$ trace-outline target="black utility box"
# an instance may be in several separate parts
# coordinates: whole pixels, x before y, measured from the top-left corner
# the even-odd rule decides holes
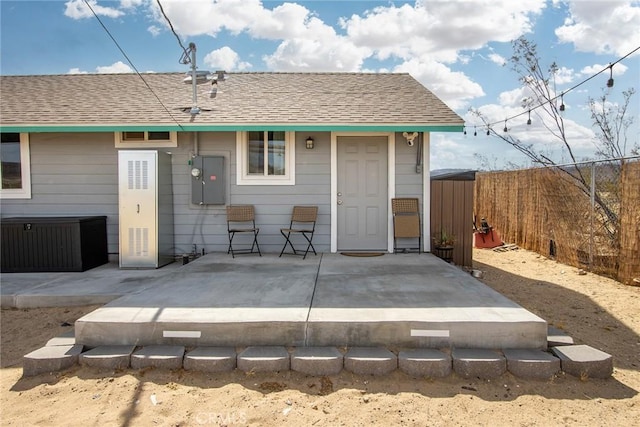
[[[14,217],[1,219],[1,272],[5,273],[26,272],[76,272],[85,271],[108,262],[108,257],[106,223],[106,216],[89,216],[85,217]]]

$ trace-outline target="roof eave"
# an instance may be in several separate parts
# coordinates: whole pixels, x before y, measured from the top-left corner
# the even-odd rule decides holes
[[[133,124],[99,124],[95,125],[81,124],[46,124],[0,125],[0,132],[23,132],[27,133],[102,132],[163,131],[191,132],[200,131],[215,131],[219,132],[230,131],[270,130],[291,131],[356,131],[399,132],[408,131],[431,132],[463,132],[464,123],[457,124],[445,123],[422,124],[408,123],[335,123],[317,124],[267,123],[245,124],[241,123],[219,124],[151,124],[147,125]]]

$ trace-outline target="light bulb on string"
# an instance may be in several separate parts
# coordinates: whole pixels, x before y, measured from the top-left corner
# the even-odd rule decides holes
[[[563,98],[564,93],[561,93],[560,97],[561,99],[561,104],[559,108],[560,111],[565,111],[565,107],[564,103]]]
[[[467,133],[466,126],[464,127],[463,128],[463,133],[466,137]]]
[[[507,123],[507,119],[505,119],[505,125],[503,130],[504,132],[508,132]]]
[[[486,135],[489,136],[490,134],[490,129],[488,125],[487,128]]]
[[[607,86],[608,88],[612,88],[614,85],[614,80],[612,76],[612,69],[613,65],[611,63],[609,67],[610,71],[610,77],[607,82]]]
[[[474,136],[477,136],[477,128],[478,127],[474,126]]]
[[[529,110],[528,113],[528,118],[527,125],[531,125],[532,124],[531,117],[531,110]]]

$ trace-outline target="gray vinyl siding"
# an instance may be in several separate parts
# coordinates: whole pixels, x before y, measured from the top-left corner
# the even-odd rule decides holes
[[[421,221],[424,221],[424,213],[422,207],[422,197],[423,193],[422,184],[424,169],[422,164],[421,173],[416,173],[416,169],[418,150],[418,140],[414,145],[410,147],[401,133],[396,133],[395,137],[396,139],[396,187],[396,198],[409,197],[417,197],[419,201]]]
[[[418,144],[417,139],[415,144],[411,147],[406,143],[406,139],[401,134],[397,133],[396,136],[396,197],[418,197],[421,201],[423,191],[422,184],[424,169],[424,164],[421,173],[416,173],[416,162],[418,150]]]
[[[56,133],[30,134],[30,146],[32,199],[2,199],[2,217],[17,216],[58,216],[107,215],[108,249],[113,258],[119,252],[118,217],[118,164],[113,132],[68,134]],[[294,205],[317,205],[320,209],[313,244],[319,252],[328,252],[330,248],[330,132],[296,133],[296,184],[277,186],[236,186],[236,132],[199,132],[198,137],[198,155],[221,155],[225,158],[226,204],[253,204],[256,209],[256,223],[260,227],[259,242],[264,253],[279,253],[284,242],[279,230],[289,224],[291,210]],[[226,252],[228,243],[225,205],[195,205],[191,203],[191,167],[189,162],[195,150],[193,133],[178,133],[178,147],[161,149],[172,153],[175,248],[176,255],[191,252],[195,244],[198,252]],[[396,197],[422,197],[422,175],[415,172],[417,145],[409,148],[401,134],[396,134]],[[310,135],[316,142],[313,150],[305,149],[305,141]]]
[[[195,245],[198,252],[226,252],[228,245],[226,218],[226,204],[254,204],[256,212],[256,222],[260,230],[258,241],[263,252],[276,253],[281,250],[284,240],[279,230],[289,224],[292,205],[319,205],[319,217],[313,242],[318,251],[325,252],[330,250],[330,215],[329,196],[330,180],[330,133],[318,133],[313,135],[317,146],[312,150],[305,149],[305,141],[309,134],[296,133],[296,185],[266,186],[236,185],[236,132],[199,132],[198,137],[198,154],[202,156],[221,156],[225,157],[226,201],[225,205],[195,205],[191,203],[191,180],[189,160],[195,151],[193,134],[179,134],[178,147],[171,149],[173,162],[174,214],[175,245],[177,254],[190,253]],[[237,235],[238,243],[247,241],[248,236]]]
[[[107,215],[108,252],[118,253],[118,197],[117,174],[117,152],[114,147],[114,138],[112,133],[81,133],[77,134],[47,133],[33,133],[29,135],[30,145],[32,199],[2,199],[2,217],[19,216],[84,216]]]

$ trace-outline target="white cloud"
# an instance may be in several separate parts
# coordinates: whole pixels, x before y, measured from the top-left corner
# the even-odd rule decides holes
[[[549,129],[556,129],[555,124],[550,116],[545,113],[543,107],[539,107],[537,103],[533,104],[535,108],[531,112],[532,125],[526,125],[529,116],[528,112],[521,105],[522,99],[531,96],[531,91],[524,87],[500,93],[497,104],[485,104],[477,109],[494,130],[501,133],[505,125],[505,118],[509,134],[526,144],[533,144],[536,149],[551,153],[555,153],[559,162],[562,154],[561,142],[550,133]],[[565,132],[571,146],[578,150],[591,150],[594,146],[594,134],[593,130],[580,124],[569,117],[563,116]],[[484,132],[487,126],[483,126],[483,121],[469,111],[464,117],[465,121],[472,126],[475,125],[482,126]]]
[[[120,0],[120,4],[122,8],[129,9],[137,7],[143,5],[145,2],[145,0]]]
[[[495,53],[492,53],[488,55],[489,60],[496,64],[500,66],[502,66],[506,65],[507,61],[504,57],[500,55]]]
[[[88,72],[87,71],[83,71],[76,67],[74,67],[69,70],[67,74],[88,74]]]
[[[261,0],[206,0],[186,2],[182,0],[163,0],[162,5],[166,14],[170,19],[175,30],[183,37],[207,34],[213,36],[224,29],[234,34],[245,32],[256,38],[271,39],[283,39],[300,36],[307,28],[307,23],[311,16],[311,12],[305,7],[295,3],[284,3],[271,10],[264,7]],[[156,3],[152,3],[151,7],[158,21],[165,25],[167,24]]]
[[[609,64],[605,65],[597,64],[592,64],[594,65],[584,67],[580,72],[583,76],[590,76],[595,74],[601,72],[606,69],[609,68]],[[628,69],[628,67],[622,63],[617,63],[612,68],[614,76],[619,76],[624,74]],[[610,72],[605,71],[602,76],[608,76]]]
[[[106,66],[100,66],[96,67],[96,72],[101,74],[122,73],[130,73],[134,70],[128,65],[120,61],[118,61],[113,64]]]
[[[563,66],[564,67],[559,67],[555,75],[555,83],[559,85],[566,84],[573,82],[575,78],[575,74],[574,70]]]
[[[99,74],[110,74],[125,73],[129,73],[134,72],[132,68],[120,61],[119,61],[107,66],[97,66],[95,72]],[[68,72],[68,74],[88,74],[89,72],[81,70],[78,68],[71,68]]]
[[[65,3],[65,16],[77,20],[87,18],[91,18],[94,16],[90,8],[85,3],[83,0],[70,0]],[[114,8],[101,6],[97,4],[97,0],[88,0],[88,2],[95,13],[99,16],[104,16],[112,18],[116,18],[124,15],[124,12]]]
[[[607,53],[622,56],[635,49],[640,38],[640,4],[636,1],[609,0],[605,1],[579,1],[573,0],[568,2],[570,16],[561,27],[557,28],[555,32],[560,41],[566,43],[573,43],[578,51],[599,53],[600,54]]]
[[[152,25],[148,27],[147,30],[152,36],[157,37],[161,32],[162,31],[161,28],[155,25]]]
[[[215,70],[236,71],[242,71],[252,67],[251,63],[241,61],[239,55],[229,47],[226,46],[210,52],[204,58],[204,62]]]
[[[486,0],[478,1],[417,1],[415,5],[389,6],[378,7],[361,16],[355,15],[341,22],[350,38],[357,45],[375,49],[379,58],[383,59],[393,56],[406,59],[427,54],[434,60],[444,62],[456,62],[459,50],[477,49],[492,41],[508,42],[532,30],[531,17],[541,13],[547,3],[543,0],[526,0],[515,2],[509,0],[493,1]]]
[[[473,81],[463,73],[454,71],[445,65],[425,58],[416,58],[405,62],[394,69],[395,72],[407,72],[436,94],[440,98],[447,103],[450,108],[455,109],[463,108],[467,106],[469,101],[474,98],[484,96],[484,92],[481,86]]]

